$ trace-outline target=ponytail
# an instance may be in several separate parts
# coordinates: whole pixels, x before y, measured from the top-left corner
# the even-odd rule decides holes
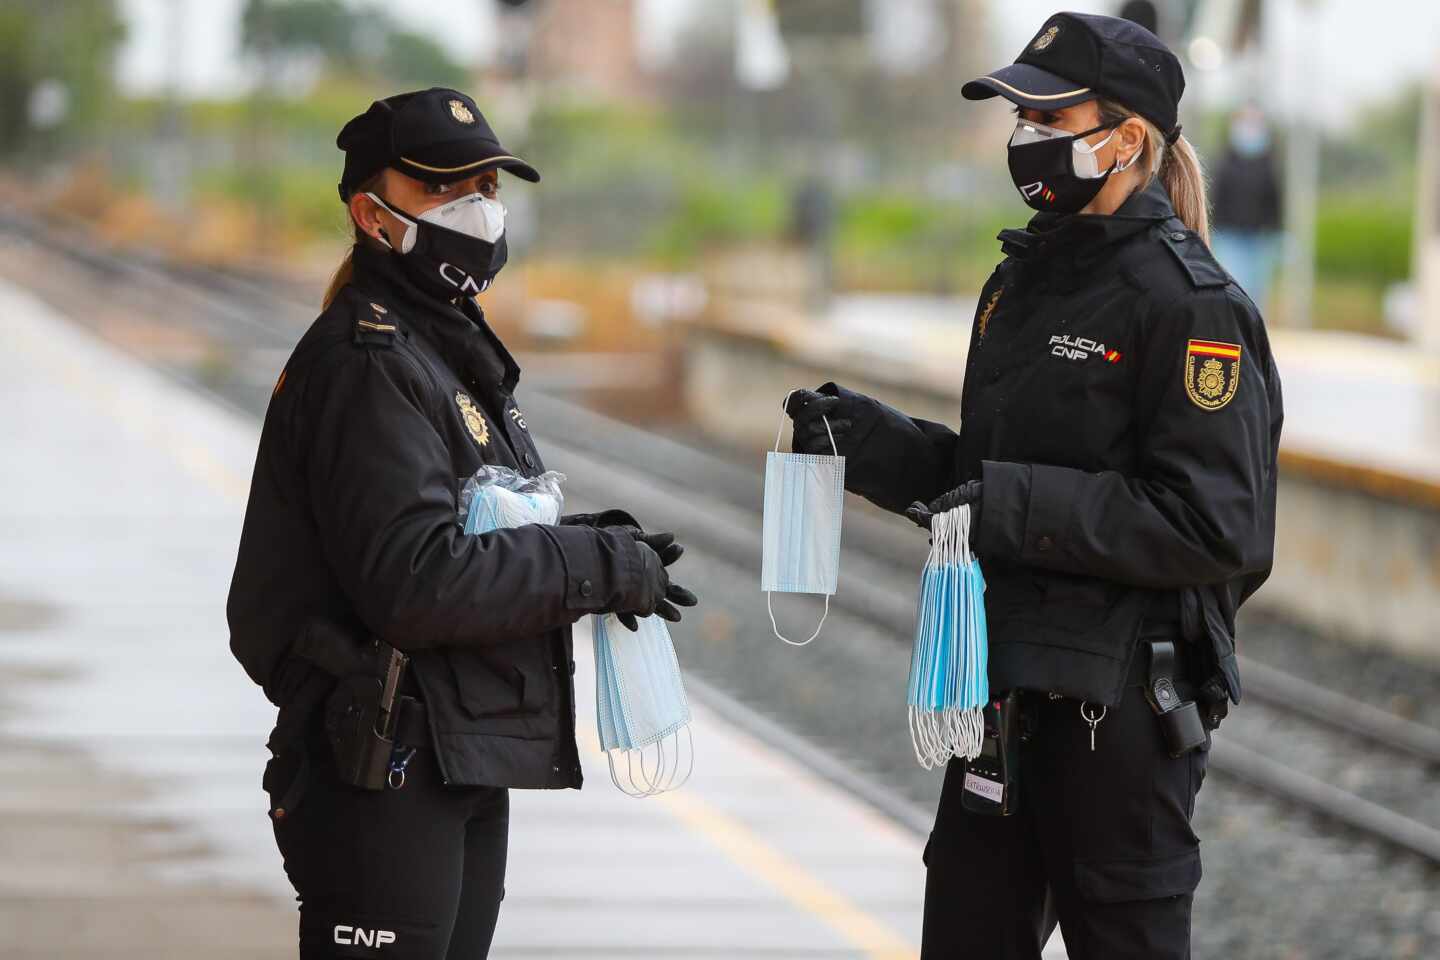
[[[1190,141],[1182,135],[1171,145],[1167,146],[1164,134],[1155,124],[1116,102],[1102,99],[1098,103],[1103,121],[1116,123],[1135,116],[1144,123],[1147,135],[1145,148],[1147,176],[1142,188],[1147,187],[1158,175],[1169,196],[1177,217],[1209,247],[1210,243],[1209,201],[1202,164]]]
[[[1164,153],[1159,174],[1172,202],[1177,215],[1187,227],[1199,235],[1208,248],[1210,241],[1209,207],[1205,179],[1200,159],[1188,139],[1182,135]]]
[[[353,275],[353,266],[354,246],[352,245],[346,252],[342,260],[334,271],[322,298],[322,312],[329,309],[342,288],[352,281]]]
[[[334,271],[322,298],[322,311],[328,310],[343,287],[353,280],[354,268],[353,262],[355,246],[364,242],[372,242],[349,215],[347,203],[347,215],[350,219],[353,230],[353,242]],[[364,192],[378,190],[383,180],[384,170],[358,184],[353,192]]]

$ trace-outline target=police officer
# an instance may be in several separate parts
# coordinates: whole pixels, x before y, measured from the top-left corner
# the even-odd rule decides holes
[[[615,510],[465,537],[457,523],[457,486],[483,465],[503,466],[532,477],[545,469],[514,394],[520,370],[474,300],[506,263],[505,210],[498,197],[500,171],[537,183],[537,170],[502,147],[472,98],[454,90],[432,89],[381,99],[345,125],[336,142],[346,155],[339,191],[355,227],[355,244],[325,297],[323,312],[300,340],[279,377],[265,419],[228,607],[232,651],[280,710],[264,781],[277,841],[300,902],[300,957],[476,958],[486,956],[503,894],[510,788],[579,788],[582,779],[575,738],[571,625],[586,614],[617,612],[626,620],[656,613],[674,622],[697,599],[666,575],[682,550],[670,534],[645,534],[631,515]],[[341,779],[336,760],[335,697],[353,675],[375,677],[376,639],[410,656],[399,685],[387,787],[365,790]]]
[[[1188,958],[1192,896],[1201,876],[1198,840],[1189,822],[1206,767],[1208,731],[1240,693],[1233,641],[1236,609],[1265,579],[1272,564],[1277,448],[1282,416],[1280,385],[1260,313],[1209,253],[1204,179],[1176,119],[1184,79],[1177,58],[1148,30],[1118,18],[1061,13],[1048,19],[1014,63],[962,87],[969,100],[1001,95],[1017,107],[1008,164],[1020,196],[1037,212],[1025,228],[1001,232],[1003,260],[982,288],[965,371],[959,432],[906,415],[833,383],[791,398],[796,450],[829,452],[824,415],[847,462],[846,487],[925,526],[935,512],[968,503],[978,527],[973,544],[985,572],[991,696],[1018,690],[1028,736],[1019,744],[1018,810],[1005,818],[970,812],[964,762],[951,761],[929,843],[923,957],[975,956],[1037,959],[1057,916],[1071,960]],[[1195,725],[1177,745],[1171,706],[1184,701]]]

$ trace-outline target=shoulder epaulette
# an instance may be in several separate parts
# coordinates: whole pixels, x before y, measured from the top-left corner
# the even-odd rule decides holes
[[[355,343],[369,346],[394,347],[398,341],[403,340],[405,335],[399,324],[398,319],[387,307],[375,301],[361,300],[356,303],[354,310],[354,326],[353,339]]]
[[[1159,226],[1162,241],[1185,273],[1194,288],[1222,287],[1231,282],[1231,278],[1196,233],[1179,225],[1178,221],[1171,221]]]

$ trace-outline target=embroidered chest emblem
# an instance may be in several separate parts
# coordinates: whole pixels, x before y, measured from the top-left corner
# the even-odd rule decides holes
[[[464,393],[457,391],[455,397],[456,403],[466,427],[473,438],[481,448],[489,444],[489,430],[487,422],[471,398]]]
[[[1188,341],[1186,361],[1184,371],[1186,392],[1191,401],[1204,410],[1217,410],[1229,403],[1236,393],[1240,376],[1241,347],[1237,344],[1193,339]]]
[[[1002,286],[993,293],[984,307],[977,321],[977,339],[983,340],[990,320],[998,302],[1006,288]]]

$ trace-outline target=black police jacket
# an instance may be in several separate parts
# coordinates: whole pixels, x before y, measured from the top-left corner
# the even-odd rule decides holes
[[[232,651],[281,711],[280,729],[314,728],[311,718],[286,718],[286,704],[309,711],[313,696],[296,705],[297,692],[315,688],[310,662],[295,656],[297,643],[324,645],[335,632],[316,633],[316,622],[383,639],[411,655],[411,671],[426,704],[439,766],[447,783],[536,788],[579,787],[581,778],[574,735],[572,624],[585,614],[614,608],[643,590],[640,546],[628,534],[581,525],[527,526],[467,537],[456,522],[458,489],[483,464],[501,465],[532,477],[545,469],[513,394],[520,370],[470,299],[451,305],[427,297],[407,281],[394,254],[356,246],[354,278],[303,336],[284,368],[267,410],[227,609]]]
[[[1260,313],[1193,232],[1183,226],[1159,180],[1132,195],[1112,216],[1036,216],[1026,229],[1001,232],[1004,259],[984,286],[977,309],[963,386],[960,431],[910,417],[869,399],[847,441],[847,487],[894,512],[972,479],[983,478],[983,501],[974,546],[985,574],[991,689],[1030,688],[1116,704],[1142,627],[1164,621],[1195,642],[1212,698],[1239,700],[1241,689],[1234,656],[1235,610],[1269,575],[1273,555],[1277,452],[1282,420],[1281,384]]]

